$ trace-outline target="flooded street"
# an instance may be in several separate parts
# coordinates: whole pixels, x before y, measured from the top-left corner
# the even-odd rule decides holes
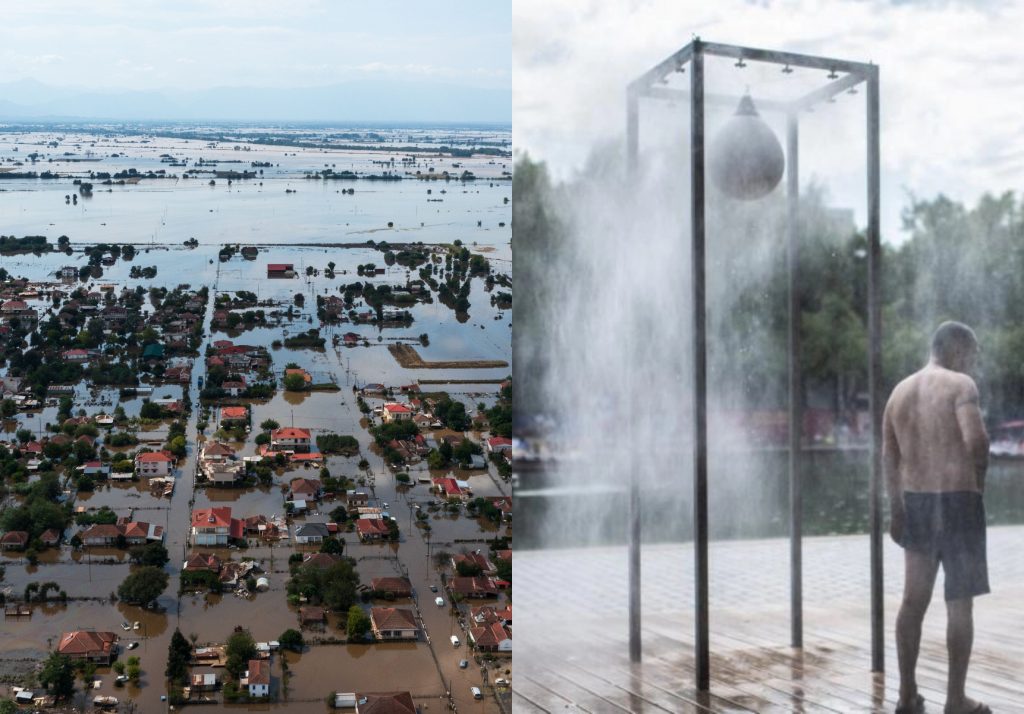
[[[13,684],[51,651],[63,632],[79,629],[114,632],[121,640],[122,656],[139,656],[143,673],[138,685],[115,686],[111,667],[98,667],[99,687],[75,692],[74,707],[88,709],[94,696],[117,696],[122,711],[162,712],[167,706],[164,674],[171,637],[176,628],[199,647],[224,643],[236,626],[248,629],[257,643],[275,641],[289,628],[299,629],[299,607],[288,598],[289,556],[318,551],[317,545],[297,545],[295,531],[305,524],[331,522],[330,512],[346,501],[337,493],[290,518],[287,537],[268,542],[251,535],[236,545],[194,547],[190,530],[194,510],[228,506],[233,518],[285,518],[288,486],[296,478],[322,479],[321,467],[389,512],[401,534],[397,542],[365,544],[344,522],[337,537],[367,590],[375,577],[409,577],[414,597],[361,604],[412,609],[420,629],[416,641],[344,644],[345,613],[328,613],[324,629],[302,629],[308,647],[301,653],[277,651],[270,657],[272,701],[233,707],[292,712],[321,710],[330,692],[409,690],[423,711],[445,711],[450,698],[460,711],[501,712],[492,695],[475,702],[470,689],[510,675],[511,655],[500,655],[484,670],[474,661],[463,627],[472,605],[511,603],[509,594],[450,607],[436,556],[487,548],[495,536],[511,536],[511,528],[435,507],[429,478],[451,476],[469,483],[474,497],[510,496],[512,490],[489,458],[480,470],[428,469],[426,459],[393,468],[377,445],[359,403],[380,409],[384,398],[356,391],[377,383],[394,389],[415,384],[422,395],[444,392],[473,415],[497,405],[501,383],[510,375],[512,307],[491,299],[500,290],[511,292],[510,159],[483,156],[462,159],[423,157],[399,166],[399,153],[297,149],[226,142],[214,145],[170,137],[0,133],[0,167],[10,167],[37,147],[59,142],[44,168],[62,174],[58,180],[8,178],[0,181],[0,208],[6,234],[68,236],[70,251],[0,255],[5,274],[66,292],[166,288],[210,289],[198,316],[198,356],[167,356],[163,368],[190,367],[186,384],[144,378],[139,396],[83,379],[72,386],[73,413],[92,417],[121,408],[127,420],[139,417],[148,401],[192,404],[185,425],[186,451],[173,467],[174,492],[164,497],[152,478],[98,480],[93,491],[77,491],[67,473],[61,476],[64,498],[76,513],[96,514],[107,508],[120,518],[162,527],[170,579],[155,611],[113,600],[120,584],[133,569],[124,548],[67,545],[81,527],[71,523],[59,548],[42,550],[33,566],[21,551],[2,551],[0,562],[7,567],[0,585],[11,603],[33,582],[52,582],[67,595],[67,603],[34,604],[31,617],[7,617],[0,639],[5,678]],[[411,321],[326,321],[318,310],[318,298],[343,295],[340,286],[357,282],[375,286],[403,286],[418,278],[423,265],[404,267],[384,255],[406,246],[426,253],[426,266],[442,269],[453,244],[489,261],[489,274],[506,276],[508,288],[470,275],[464,293],[470,308],[457,312],[431,290],[407,306]],[[260,424],[269,419],[282,426],[356,437],[358,452],[273,465],[267,481],[229,487],[208,485],[198,477],[200,449],[217,431],[227,405],[246,408],[248,429],[220,437],[241,458],[260,460]],[[267,163],[253,179],[165,178],[111,186],[70,204],[71,180],[93,172],[152,171],[166,167],[160,156],[234,164],[238,146],[245,146],[245,162]],[[268,397],[210,398],[203,390],[210,371],[204,360],[225,342],[266,349],[275,388]],[[234,591],[178,594],[185,560],[196,552],[216,555],[224,564],[253,560],[268,586],[245,597]],[[305,178],[322,167],[377,173],[386,156],[405,172],[473,171],[476,181],[340,181]],[[48,424],[60,423],[56,398],[5,419],[0,440],[15,441],[22,430],[46,442]],[[491,360],[505,367],[424,369],[402,367],[386,347],[411,343],[424,361]],[[258,306],[227,311],[262,310],[266,320],[227,327],[216,299],[236,297],[251,292]],[[98,242],[134,245],[134,257],[89,269],[87,250]],[[130,428],[140,447],[161,448],[170,419]],[[289,392],[281,386],[286,367],[306,371],[317,390]],[[44,317],[56,311],[42,291],[24,300]],[[318,330],[324,346],[284,344],[311,329]],[[491,433],[471,426],[456,436],[481,445]],[[221,252],[226,244],[258,248],[251,258]],[[273,264],[294,265],[294,277],[267,277]],[[101,163],[66,162],[65,152],[102,157]],[[138,447],[108,447],[104,463]],[[16,506],[23,497],[9,490],[4,507]],[[349,306],[356,312],[370,309],[358,295]],[[155,277],[139,277],[135,269],[152,266]],[[87,273],[60,280],[61,268]],[[194,674],[224,670],[194,667]],[[362,265],[382,266],[364,275]]]

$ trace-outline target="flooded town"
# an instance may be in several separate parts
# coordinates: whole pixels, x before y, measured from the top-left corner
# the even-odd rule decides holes
[[[0,576],[0,697],[31,711],[159,712],[195,706],[281,712],[510,712],[512,668],[511,330],[513,315],[511,245],[512,132],[506,127],[309,127],[95,123],[0,126]]]

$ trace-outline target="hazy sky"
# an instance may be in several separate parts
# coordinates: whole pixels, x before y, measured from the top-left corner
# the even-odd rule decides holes
[[[516,0],[513,11],[514,133],[517,147],[547,161],[559,176],[579,168],[593,144],[621,136],[624,124],[624,88],[627,82],[699,35],[706,40],[832,56],[880,64],[882,83],[883,232],[898,239],[899,212],[906,203],[906,191],[928,198],[939,192],[971,203],[983,192],[1024,188],[1024,134],[1021,130],[1021,109],[1024,105],[1024,47],[1019,34],[1024,25],[1024,2],[994,1],[989,2],[848,0],[715,0],[639,0],[612,2],[593,0]]]
[[[511,86],[511,0],[476,2],[457,0],[375,0],[371,2],[340,0],[33,0],[4,4],[0,26],[0,64],[2,81],[32,79],[53,85],[122,90],[173,88],[202,89],[223,86],[289,87],[319,85],[376,78],[425,80],[497,90]]]

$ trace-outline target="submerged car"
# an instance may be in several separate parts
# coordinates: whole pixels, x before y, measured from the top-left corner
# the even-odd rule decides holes
[[[462,659],[464,660],[460,660],[459,664],[459,668],[464,669],[468,668],[468,660]]]

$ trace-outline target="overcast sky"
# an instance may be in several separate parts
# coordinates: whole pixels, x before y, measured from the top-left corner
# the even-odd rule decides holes
[[[289,87],[322,85],[362,79],[422,79],[496,90],[511,87],[510,0],[480,2],[437,0],[428,3],[403,0],[375,0],[371,2],[316,0],[35,0],[4,4],[0,29],[0,64],[2,81],[32,79],[49,84],[110,90],[133,90],[161,88],[203,89],[221,86]]]
[[[594,143],[619,138],[624,126],[624,87],[629,81],[699,35],[705,40],[818,54],[879,64],[882,82],[883,233],[899,241],[899,212],[906,203],[906,191],[928,198],[940,192],[971,203],[985,190],[997,192],[1024,187],[1024,133],[1022,127],[1024,47],[1019,34],[1024,25],[1024,2],[989,2],[846,0],[715,0],[618,0],[516,0],[513,10],[514,136],[517,148],[547,161],[557,176],[567,176],[580,166]]]

